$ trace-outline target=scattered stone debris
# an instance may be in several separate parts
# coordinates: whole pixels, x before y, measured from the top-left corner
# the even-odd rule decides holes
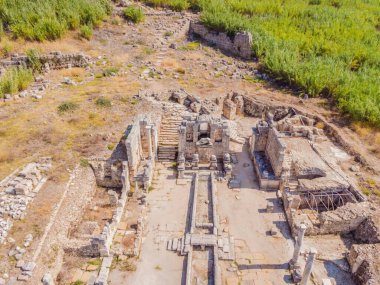
[[[51,167],[51,162],[50,158],[46,158],[37,163],[32,163],[28,164],[21,170],[15,174],[7,178],[0,183],[0,244],[5,242],[10,228],[12,227],[12,220],[16,220],[23,219],[28,205],[33,199],[38,191],[41,189],[42,185],[46,180],[43,176],[46,171]],[[31,240],[29,242],[25,241],[29,246]],[[28,240],[30,239],[29,235]]]

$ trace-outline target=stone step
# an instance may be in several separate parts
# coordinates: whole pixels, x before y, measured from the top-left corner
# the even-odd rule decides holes
[[[160,130],[160,135],[167,134],[174,135],[178,135],[178,130],[176,129],[163,129],[165,130]]]
[[[178,149],[178,144],[179,146],[178,142],[171,142],[165,141],[160,143],[159,142],[158,147],[165,148],[173,148]]]

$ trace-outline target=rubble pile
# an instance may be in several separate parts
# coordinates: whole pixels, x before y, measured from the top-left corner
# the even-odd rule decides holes
[[[28,163],[22,170],[1,182],[0,187],[0,244],[4,243],[8,234],[8,232],[12,225],[12,220],[24,219],[27,208],[27,205],[32,201],[36,194],[40,189],[44,181],[43,176],[43,172],[48,170],[51,166],[51,162],[50,159],[46,159],[40,163]]]

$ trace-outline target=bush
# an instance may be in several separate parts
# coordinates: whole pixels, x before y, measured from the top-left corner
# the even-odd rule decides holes
[[[136,6],[129,6],[123,10],[124,17],[128,20],[134,23],[139,23],[143,21],[145,17],[144,13],[141,8],[140,8]]]
[[[80,34],[81,37],[86,39],[89,40],[92,38],[93,33],[93,29],[92,27],[87,25],[84,25],[81,27]]]
[[[28,49],[26,52],[26,53],[28,60],[29,65],[33,72],[41,72],[42,70],[42,64],[40,59],[40,55],[37,49]]]
[[[85,25],[92,27],[98,25],[106,16],[111,14],[111,4],[109,0],[18,0],[0,0],[0,20],[4,25],[8,27],[12,35],[18,38],[19,37],[30,40],[44,41],[45,40],[54,40],[61,37],[68,29],[76,29]]]
[[[119,71],[119,68],[115,67],[110,67],[108,68],[104,70],[103,69],[102,75],[105,77],[112,76],[116,75]]]
[[[111,103],[110,99],[106,98],[102,96],[102,97],[97,98],[95,102],[95,104],[99,107],[111,107],[112,104]]]
[[[172,0],[168,3],[168,7],[173,10],[178,11],[183,11],[189,9],[190,5],[187,1],[179,0]]]
[[[0,57],[9,57],[11,54],[13,50],[13,45],[8,41],[4,41],[0,50]]]
[[[70,111],[71,112],[79,108],[79,105],[76,103],[69,101],[68,101],[61,103],[58,107],[58,113],[62,114]]]
[[[13,68],[8,69],[4,75],[0,78],[0,97],[2,97],[6,94],[13,94],[26,89],[34,79],[33,76],[32,72],[30,69],[20,68],[13,67]]]

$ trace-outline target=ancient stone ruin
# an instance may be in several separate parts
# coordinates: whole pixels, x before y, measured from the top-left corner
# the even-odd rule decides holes
[[[223,50],[238,56],[245,59],[250,59],[252,55],[252,37],[251,33],[245,31],[236,33],[234,36],[230,36],[226,33],[213,31],[207,28],[203,25],[197,22],[191,22],[189,32],[198,36],[219,48]]]

